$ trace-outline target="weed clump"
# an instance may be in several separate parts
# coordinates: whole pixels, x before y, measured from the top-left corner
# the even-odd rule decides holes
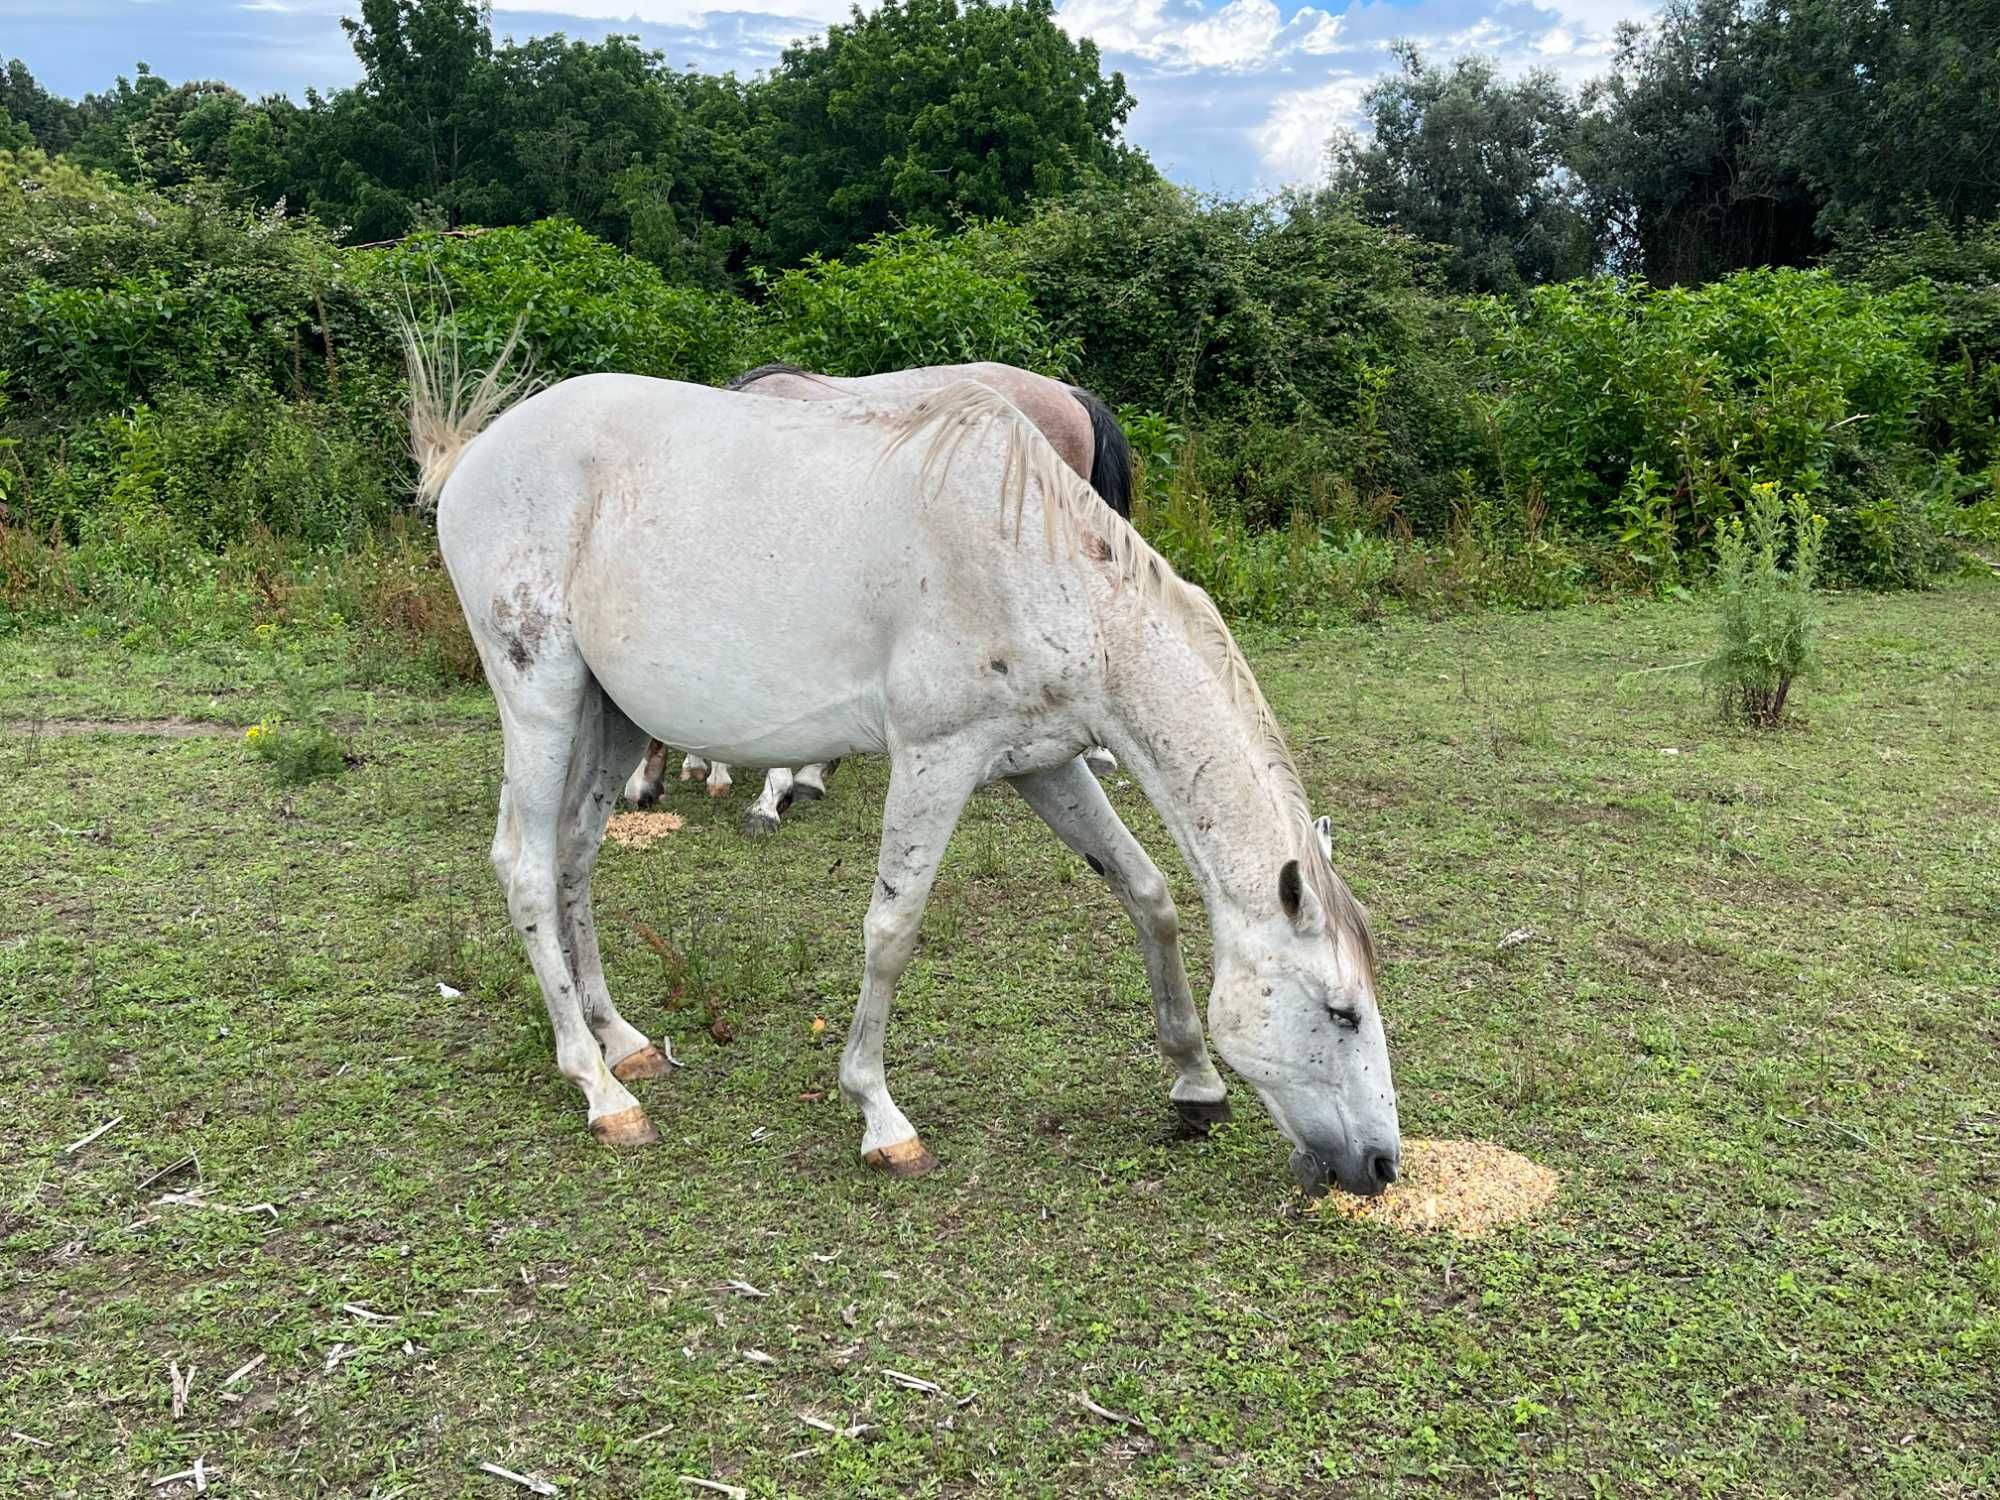
[[[1755,484],[1743,516],[1725,519],[1716,540],[1720,642],[1702,672],[1717,693],[1723,715],[1760,727],[1774,727],[1783,721],[1794,684],[1817,673],[1820,610],[1812,592],[1827,523],[1798,494],[1781,501],[1775,482]],[[1789,566],[1781,565],[1781,555],[1789,550]]]
[[[326,724],[319,683],[295,668],[281,671],[286,712],[274,720],[251,725],[244,738],[254,754],[271,767],[280,785],[295,786],[340,775],[351,763],[345,744]]]

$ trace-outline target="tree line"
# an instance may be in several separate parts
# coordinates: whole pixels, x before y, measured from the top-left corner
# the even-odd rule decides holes
[[[1146,184],[1156,172],[1122,134],[1135,101],[1123,77],[1055,23],[1051,0],[891,0],[786,51],[770,73],[751,79],[678,70],[631,39],[495,41],[489,9],[475,0],[364,0],[359,17],[341,21],[364,72],[353,87],[252,101],[219,80],[172,84],[145,69],[75,103],[49,94],[18,59],[0,77],[0,144],[30,145],[150,187],[207,178],[250,206],[312,213],[352,244],[392,239],[419,229],[570,219],[684,284],[744,288],[764,269],[844,254],[885,230],[1026,218],[1032,203],[1089,186]],[[1484,57],[1435,62],[1407,44],[1365,98],[1369,133],[1336,135],[1321,196],[1433,247],[1449,288],[1505,294],[1606,269],[1665,285],[1693,285],[1748,266],[1802,266],[1872,236],[1993,218],[2000,205],[2000,15],[1989,0],[1670,0],[1652,26],[1624,26],[1607,74],[1573,93],[1544,71],[1509,81]]]

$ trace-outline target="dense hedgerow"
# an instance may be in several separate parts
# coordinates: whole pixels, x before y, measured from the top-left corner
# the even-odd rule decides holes
[[[1916,584],[1949,564],[1956,542],[2000,539],[1995,310],[1980,271],[1992,236],[1871,247],[1845,275],[1749,271],[1701,288],[1662,290],[1602,278],[1543,288],[1519,301],[1449,299],[1435,289],[1427,250],[1310,196],[1247,204],[1204,200],[1161,184],[1103,187],[1044,203],[1023,224],[906,231],[757,282],[758,299],[682,284],[564,220],[344,250],[312,219],[247,212],[199,181],[158,191],[118,183],[28,151],[0,155],[0,519],[12,532],[0,581],[10,618],[36,605],[154,618],[159,591],[192,590],[222,619],[241,557],[363,556],[410,509],[396,317],[448,318],[472,362],[492,356],[516,328],[544,378],[618,369],[712,383],[772,357],[839,374],[990,357],[1088,383],[1120,408],[1145,469],[1140,517],[1163,549],[1236,615],[1282,621],[1401,602],[1431,610],[1487,601],[1543,608],[1605,590],[1707,576],[1724,526],[1769,484],[1828,518],[1823,576],[1837,583]],[[356,574],[346,596],[390,638],[417,637],[438,620],[441,578],[401,568],[402,583]],[[448,676],[473,670],[455,639],[431,653]]]

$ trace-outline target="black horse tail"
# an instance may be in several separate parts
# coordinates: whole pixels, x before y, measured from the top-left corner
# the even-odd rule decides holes
[[[1114,412],[1098,397],[1083,388],[1072,386],[1069,391],[1089,415],[1093,436],[1093,454],[1090,482],[1102,499],[1121,517],[1130,518],[1133,464],[1130,443]]]

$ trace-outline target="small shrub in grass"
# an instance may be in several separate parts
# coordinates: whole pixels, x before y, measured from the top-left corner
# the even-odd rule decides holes
[[[281,785],[298,785],[339,775],[346,767],[346,755],[340,740],[323,725],[292,725],[281,721],[274,724],[254,724],[246,733],[246,739],[255,754],[272,767]]]
[[[1721,640],[1703,675],[1717,691],[1724,714],[1760,726],[1775,726],[1783,720],[1794,683],[1816,672],[1819,613],[1813,590],[1826,523],[1798,494],[1781,500],[1776,483],[1754,483],[1743,516],[1727,518],[1718,529],[1716,546]],[[1789,550],[1789,567],[1780,561]]]
[[[283,677],[286,714],[274,722],[254,724],[246,733],[246,742],[257,757],[271,766],[280,785],[299,785],[339,775],[350,764],[345,745],[324,722],[324,712],[318,701],[321,685],[294,670]]]

